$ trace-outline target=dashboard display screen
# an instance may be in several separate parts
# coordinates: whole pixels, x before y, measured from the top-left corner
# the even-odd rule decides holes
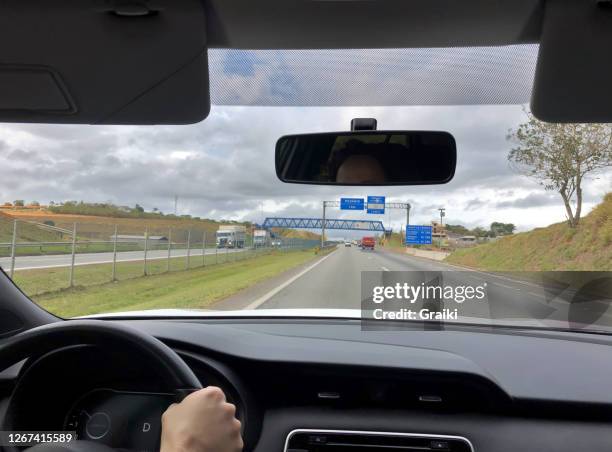
[[[65,421],[65,429],[77,432],[78,439],[101,443],[116,449],[152,452],[159,450],[159,444],[161,432],[161,415],[174,400],[173,396],[168,394],[121,392],[105,389],[99,389],[90,392],[77,401],[70,411]]]

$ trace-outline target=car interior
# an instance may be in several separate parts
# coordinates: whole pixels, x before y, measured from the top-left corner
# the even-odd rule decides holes
[[[462,323],[433,324],[389,322],[369,331],[358,317],[341,317],[312,312],[301,315],[247,311],[240,317],[216,313],[178,317],[156,313],[93,315],[86,318],[61,318],[35,304],[2,270],[0,274],[0,428],[3,432],[74,431],[80,441],[72,444],[40,444],[35,451],[159,451],[162,412],[194,390],[211,385],[220,387],[236,407],[246,451],[269,452],[426,451],[468,452],[565,451],[612,451],[612,336],[606,333]],[[612,123],[612,2],[608,0],[140,0],[3,0],[0,7],[0,122],[55,124],[181,126],[206,121],[211,109],[209,54],[217,49],[283,50],[497,47],[531,44],[539,45],[530,108],[538,119],[553,123]],[[445,184],[455,174],[455,161],[462,152],[448,133],[438,154],[426,151],[410,165],[424,171],[394,171],[389,180],[353,180],[349,185]],[[336,184],[327,171],[335,135],[311,135],[327,147],[304,162],[290,160],[299,144],[277,144],[276,172],[283,183]],[[342,252],[360,252],[348,239],[341,242]],[[28,448],[3,444],[4,450],[15,452]],[[394,144],[401,151],[410,145]]]

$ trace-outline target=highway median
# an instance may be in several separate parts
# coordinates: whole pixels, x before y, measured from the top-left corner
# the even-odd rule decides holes
[[[148,264],[147,276],[143,276],[143,262],[121,263],[121,281],[107,282],[111,269],[111,264],[88,265],[76,268],[79,284],[71,288],[62,287],[58,281],[64,281],[69,271],[65,268],[19,271],[15,278],[18,285],[36,302],[49,311],[62,317],[74,317],[99,313],[165,308],[188,309],[206,309],[212,304],[251,286],[321,256],[312,249],[302,250],[270,250],[257,255],[243,255],[239,253],[222,256],[225,260],[214,262],[215,256],[206,256],[206,265],[202,266],[202,256],[191,257],[190,269],[186,269],[185,257],[171,259],[171,272],[166,272],[167,261],[153,261]]]

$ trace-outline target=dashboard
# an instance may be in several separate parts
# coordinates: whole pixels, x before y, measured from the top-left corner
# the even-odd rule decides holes
[[[98,442],[116,448],[121,447],[128,450],[156,450],[159,446],[158,441],[161,434],[160,420],[163,413],[168,406],[175,401],[173,394],[129,392],[98,388],[85,394],[71,407],[66,416],[63,425],[63,431],[75,431],[78,439]]]
[[[220,386],[237,409],[237,415],[242,422],[246,450],[320,452],[407,450],[438,450],[450,452],[536,450],[545,451],[612,450],[612,340],[606,336],[531,330],[522,331],[460,326],[438,331],[408,330],[362,331],[358,321],[345,320],[245,319],[192,319],[188,320],[127,320],[123,321],[164,341],[182,357],[203,384]],[[64,348],[26,361],[14,374],[0,373],[0,413],[9,402],[21,408],[10,421],[24,430],[75,430],[79,438],[100,442],[125,451],[155,451],[158,447],[161,414],[174,399],[159,382],[156,371],[134,357],[85,345]]]

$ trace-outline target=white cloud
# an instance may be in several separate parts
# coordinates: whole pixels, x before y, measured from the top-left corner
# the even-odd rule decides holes
[[[42,202],[72,200],[99,202],[110,200],[121,205],[138,203],[149,209],[156,207],[165,212],[173,212],[175,195],[179,195],[179,212],[205,217],[261,221],[262,215],[287,216],[321,216],[321,200],[333,200],[343,196],[386,195],[389,201],[406,201],[412,203],[411,222],[426,223],[437,217],[437,207],[446,206],[447,221],[472,226],[489,224],[493,221],[513,222],[523,229],[564,220],[564,209],[556,194],[547,192],[535,182],[512,172],[507,163],[507,154],[510,146],[505,137],[508,130],[525,119],[521,106],[396,107],[213,107],[211,114],[203,123],[186,126],[118,126],[0,125],[0,201],[23,199]],[[448,184],[439,186],[361,188],[313,186],[284,184],[277,180],[274,169],[274,150],[276,139],[285,134],[348,129],[352,117],[377,117],[380,129],[417,129],[448,130],[456,137],[458,148],[458,165],[455,179]],[[611,190],[612,175],[609,171],[586,183],[587,210],[602,198],[604,193]],[[405,212],[393,211],[384,216],[371,216],[397,228],[405,222]],[[328,217],[363,218],[367,216],[331,210]]]

